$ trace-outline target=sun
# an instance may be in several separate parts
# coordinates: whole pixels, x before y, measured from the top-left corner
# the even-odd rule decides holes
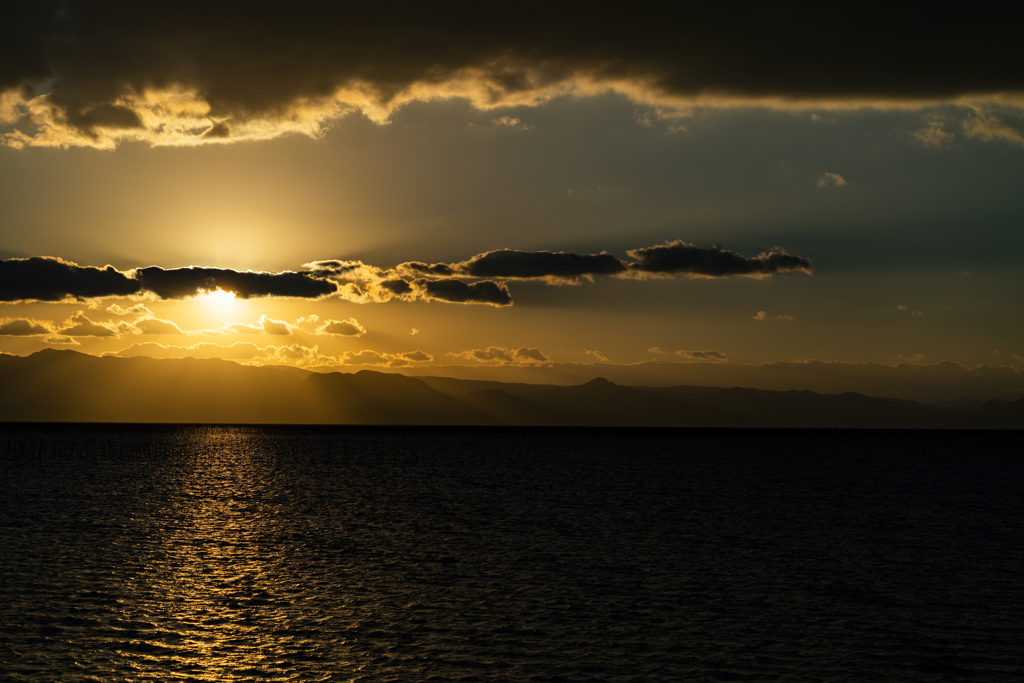
[[[236,296],[235,292],[222,290],[218,289],[204,292],[196,297],[197,300],[202,302],[209,307],[219,310],[227,310],[233,308],[236,301]]]

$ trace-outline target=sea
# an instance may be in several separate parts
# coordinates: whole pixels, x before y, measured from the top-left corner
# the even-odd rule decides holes
[[[0,424],[0,681],[1024,681],[1024,432],[862,431]]]

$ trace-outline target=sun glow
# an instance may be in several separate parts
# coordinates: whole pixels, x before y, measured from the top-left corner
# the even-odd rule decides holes
[[[218,289],[210,291],[206,291],[195,298],[208,306],[220,310],[225,310],[233,308],[236,301],[236,296],[235,292]]]

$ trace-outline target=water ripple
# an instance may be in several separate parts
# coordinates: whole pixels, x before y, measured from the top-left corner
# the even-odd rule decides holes
[[[1020,437],[1012,434],[721,432],[612,430],[600,436],[546,430],[53,426],[5,426],[0,440],[0,675],[13,681],[286,681],[493,680],[572,681],[961,679],[1012,680],[1023,671],[1024,465]]]

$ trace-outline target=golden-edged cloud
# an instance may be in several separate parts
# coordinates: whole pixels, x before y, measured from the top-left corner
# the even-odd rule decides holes
[[[199,267],[168,269],[154,266],[121,271],[110,265],[100,268],[81,265],[55,257],[16,258],[0,261],[0,302],[56,302],[83,301],[115,297],[144,297],[154,300],[204,299],[214,303],[226,303],[217,299],[294,298],[311,300],[335,297],[357,303],[382,303],[394,300],[488,305],[498,307],[512,306],[513,300],[506,281],[536,280],[552,284],[573,284],[603,276],[630,279],[663,278],[721,278],[733,276],[759,278],[788,273],[813,274],[813,264],[808,258],[789,253],[779,246],[750,258],[718,246],[702,247],[680,240],[626,251],[629,261],[605,252],[587,255],[564,252],[502,250],[488,251],[458,263],[403,262],[392,268],[382,268],[357,261],[327,260],[304,263],[302,271],[265,272]],[[266,319],[255,325],[239,324],[237,331],[287,335],[292,331],[287,323]],[[319,333],[351,336],[363,333],[346,321],[325,321]],[[126,307],[114,303],[107,311],[118,316],[140,313],[152,315],[142,302]]]
[[[326,320],[316,329],[319,334],[358,337],[366,334],[366,329],[354,318],[350,318],[343,320]]]
[[[1015,50],[1020,9],[994,23],[983,13],[967,14],[952,23],[939,14],[889,9],[882,28],[875,14],[822,5],[793,15],[772,7],[682,6],[652,22],[649,12],[581,13],[568,7],[510,12],[499,4],[469,13],[457,7],[323,5],[291,7],[288,12],[239,11],[237,6],[181,1],[170,16],[164,7],[114,0],[17,0],[5,9],[5,22],[14,28],[0,45],[0,122],[7,125],[2,140],[10,146],[86,146],[110,148],[127,139],[158,145],[196,145],[271,138],[291,133],[318,136],[339,117],[356,111],[381,124],[406,103],[460,97],[481,110],[536,105],[560,97],[584,97],[613,91],[649,109],[655,117],[671,119],[700,108],[745,106],[806,110],[925,106],[944,102],[1022,104],[1024,87]],[[501,125],[518,117],[499,112]]]
[[[1024,134],[1022,134],[1022,127],[1015,122],[995,116],[982,114],[963,120],[964,133],[969,137],[977,138],[987,142],[997,140],[1017,145],[1024,146]]]
[[[289,365],[304,368],[329,368],[337,366],[406,367],[433,360],[433,356],[420,350],[397,353],[390,353],[373,350],[351,351],[333,355],[321,353],[318,345],[307,346],[302,344],[278,345],[271,344],[263,346],[247,342],[237,342],[227,345],[205,342],[188,345],[172,345],[153,342],[142,342],[113,353],[105,354],[123,357],[182,358],[186,357],[226,359],[253,365],[270,364]]]
[[[491,346],[484,349],[473,349],[460,352],[450,352],[448,356],[485,363],[508,364],[530,364],[550,362],[550,358],[539,349],[527,347],[511,348],[496,346]]]
[[[816,181],[816,186],[819,188],[830,186],[834,186],[839,187],[847,185],[848,181],[842,176],[836,173],[830,172],[826,172]]]
[[[0,318],[0,336],[39,336],[53,333],[53,325],[51,321],[22,318],[8,318]]]
[[[291,297],[313,299],[328,296],[338,289],[334,283],[307,273],[285,272],[276,273],[193,267],[172,269],[152,267],[121,271],[109,265],[102,268],[83,266],[55,257],[28,257],[0,261],[0,302],[27,301],[55,302],[110,297],[149,295],[164,299],[182,299],[218,289],[232,292],[241,299],[264,297]]]
[[[591,280],[598,276],[629,278],[669,277],[680,276],[703,278],[742,276],[759,278],[778,273],[813,273],[813,265],[809,259],[788,253],[779,246],[753,257],[746,257],[718,246],[701,247],[679,239],[650,247],[634,249],[626,252],[633,261],[626,261],[607,253],[582,255],[566,252],[530,252],[505,249],[482,253],[462,262],[449,264],[441,263],[405,262],[395,269],[400,272],[429,277],[446,277],[451,276],[489,278],[505,280],[540,280],[553,284],[576,283],[583,279]]]
[[[728,356],[724,353],[712,350],[679,350],[672,352],[663,350],[658,347],[651,347],[647,352],[660,355],[673,355],[692,360],[708,362],[723,362],[728,361]]]

